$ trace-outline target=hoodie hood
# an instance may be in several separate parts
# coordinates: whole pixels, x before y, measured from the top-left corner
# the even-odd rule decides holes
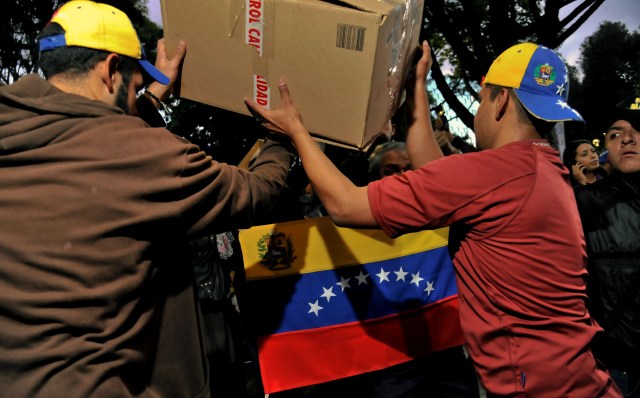
[[[82,96],[63,92],[36,74],[29,74],[11,85],[0,87],[0,156],[43,146],[65,131],[69,126],[70,122],[77,123],[76,118],[91,118],[110,115],[125,114],[120,108],[96,100],[92,100]]]

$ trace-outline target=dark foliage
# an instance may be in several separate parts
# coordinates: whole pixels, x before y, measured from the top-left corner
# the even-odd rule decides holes
[[[473,128],[473,115],[461,101],[459,97],[470,96],[475,98],[482,77],[487,71],[493,59],[503,51],[514,44],[525,41],[531,41],[554,49],[558,47],[584,23],[605,0],[572,0],[566,1],[550,0],[546,1],[518,0],[427,0],[424,9],[425,24],[421,37],[430,40],[435,54],[431,76],[435,81],[447,104],[466,126]],[[442,70],[444,63],[450,64],[454,72],[450,78],[446,77]],[[560,10],[564,7],[576,7],[564,18],[560,20]]]
[[[604,127],[600,123],[600,119],[608,109],[628,97],[640,93],[640,30],[630,32],[622,23],[604,21],[592,35],[585,39],[581,46],[581,52],[580,65],[583,72],[583,77],[580,84],[572,84],[572,90],[570,96],[573,100],[573,104],[588,122],[585,130],[568,130],[568,139],[581,138],[592,140],[596,138],[601,140]]]

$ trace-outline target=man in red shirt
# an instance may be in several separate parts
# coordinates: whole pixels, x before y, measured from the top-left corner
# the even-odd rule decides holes
[[[586,259],[584,239],[572,189],[558,153],[543,137],[559,121],[583,121],[580,115],[566,104],[568,79],[566,66],[554,51],[531,43],[522,43],[508,49],[496,59],[490,68],[479,94],[480,104],[474,123],[477,144],[484,151],[458,156],[443,157],[432,132],[424,83],[431,61],[431,50],[425,41],[422,56],[416,68],[416,79],[408,98],[413,98],[412,121],[407,137],[407,147],[410,159],[416,170],[384,178],[365,187],[356,187],[338,171],[317,147],[305,128],[283,82],[280,86],[282,104],[279,109],[268,111],[247,100],[266,119],[265,126],[292,138],[315,190],[334,222],[341,226],[379,227],[392,237],[423,229],[451,226],[449,248],[456,271],[459,291],[461,324],[474,365],[489,396],[574,397],[619,397],[620,393],[607,372],[594,358],[589,345],[601,328],[593,322],[586,308]]]

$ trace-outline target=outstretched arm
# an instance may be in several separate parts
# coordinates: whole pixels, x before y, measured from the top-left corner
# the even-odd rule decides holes
[[[264,124],[269,130],[287,135],[292,141],[301,159],[304,168],[312,184],[314,190],[322,202],[334,223],[341,226],[362,227],[378,227],[371,211],[367,194],[367,187],[357,187],[345,176],[335,166],[316,144],[302,123],[299,112],[291,100],[287,85],[280,80],[279,87],[281,98],[281,104],[278,109],[268,110],[260,106],[250,99],[245,99],[246,103],[260,114],[266,120]]]
[[[443,154],[436,140],[431,123],[430,115],[429,102],[425,87],[426,77],[429,70],[432,64],[431,49],[426,40],[422,44],[422,56],[415,67],[414,81],[409,81],[407,87],[407,103],[410,114],[410,124],[407,132],[406,141],[407,153],[413,169],[417,169],[431,161],[443,157]]]

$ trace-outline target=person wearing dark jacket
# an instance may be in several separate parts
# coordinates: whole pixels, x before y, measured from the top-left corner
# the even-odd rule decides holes
[[[3,228],[0,249],[0,395],[8,397],[209,397],[208,372],[197,313],[193,271],[188,253],[188,240],[250,225],[257,215],[267,212],[284,185],[292,155],[288,147],[269,139],[248,171],[214,161],[194,145],[162,128],[153,128],[135,114],[148,111],[169,95],[186,49],[183,42],[172,59],[167,58],[163,42],[158,42],[158,69],[146,60],[135,31],[126,14],[108,5],[86,1],[70,1],[60,8],[39,36],[41,67],[47,80],[33,74],[0,88],[0,222]],[[151,82],[149,93],[135,99],[144,78]]]
[[[609,177],[576,189],[576,198],[584,230],[589,258],[590,311],[605,330],[605,336],[596,352],[607,365],[626,397],[640,397],[640,182],[640,96],[635,96],[606,113],[603,120],[606,145],[613,172]]]

